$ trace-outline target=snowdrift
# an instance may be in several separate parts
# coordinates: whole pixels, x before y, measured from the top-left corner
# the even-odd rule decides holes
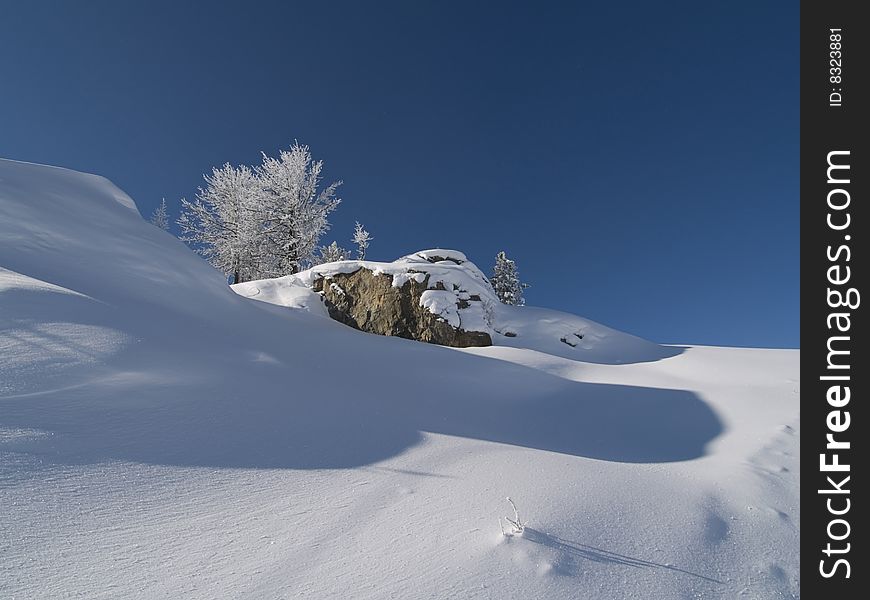
[[[247,286],[259,303],[229,290],[222,277],[172,236],[143,222],[131,198],[101,177],[24,163],[0,160],[0,506],[0,595],[12,597],[100,596],[143,597],[549,597],[683,597],[705,595],[769,597],[798,592],[798,352],[695,348],[679,353],[572,316],[528,307],[500,319],[518,335],[489,348],[459,350],[366,334],[325,318],[309,288],[276,280]],[[530,525],[523,536],[502,537],[498,519],[508,511],[504,497],[513,497]],[[576,329],[589,333],[575,348],[556,339]]]

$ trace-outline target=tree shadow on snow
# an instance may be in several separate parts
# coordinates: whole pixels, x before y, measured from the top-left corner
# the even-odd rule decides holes
[[[558,552],[563,559],[559,566],[562,570],[569,569],[578,560],[587,560],[595,562],[613,564],[636,568],[647,568],[667,570],[701,579],[711,583],[724,584],[722,581],[669,564],[656,562],[610,551],[578,542],[567,540],[527,527],[522,534],[522,539],[548,547]]]
[[[27,383],[28,393],[0,398],[0,428],[49,431],[54,435],[3,443],[0,449],[38,454],[47,462],[88,463],[110,460],[223,468],[342,468],[368,465],[394,456],[421,441],[421,432],[440,433],[610,461],[649,463],[690,460],[704,455],[706,445],[723,431],[710,407],[689,391],[572,382],[535,369],[430,345],[363,334],[327,320],[289,317],[288,311],[238,298],[238,326],[229,321],[221,331],[194,316],[155,312],[146,305],[105,308],[80,299],[39,297],[35,300],[58,304],[32,313],[35,303],[15,302],[16,313],[10,317],[18,331],[26,331],[47,308],[67,321],[115,329],[131,341],[122,350],[76,374],[77,386],[42,385],[38,372]],[[88,352],[88,348],[69,348],[70,352]]]

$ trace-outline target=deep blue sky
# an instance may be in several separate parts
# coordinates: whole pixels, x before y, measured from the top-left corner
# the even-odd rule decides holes
[[[570,311],[660,342],[798,347],[799,279],[799,10],[797,2],[620,2],[606,3],[346,2],[3,2],[0,18],[0,156],[104,174],[130,194],[147,216],[164,195],[175,212],[181,197],[193,197],[203,172],[226,161],[251,164],[298,139],[326,162],[326,178],[345,180],[330,236],[348,246],[354,219],[364,222],[375,236],[369,257],[385,261],[430,246],[458,248],[488,270],[497,251],[505,248],[529,283],[528,303]]]

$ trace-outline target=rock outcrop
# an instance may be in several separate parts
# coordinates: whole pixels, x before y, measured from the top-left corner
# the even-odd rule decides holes
[[[313,290],[322,294],[330,315],[334,319],[360,330],[376,334],[399,337],[454,347],[489,346],[493,344],[489,333],[478,331],[466,331],[461,326],[455,327],[423,305],[420,300],[428,289],[430,275],[424,275],[421,282],[410,278],[398,287],[393,287],[393,276],[385,273],[377,274],[365,267],[351,273],[340,273],[314,280]],[[456,301],[458,310],[469,302],[460,299]]]
[[[345,261],[320,265],[300,275],[311,289],[321,295],[332,318],[363,331],[456,347],[492,346],[491,314],[496,300],[484,275],[460,252],[448,250],[430,250],[407,256],[392,263],[377,263],[366,261]]]

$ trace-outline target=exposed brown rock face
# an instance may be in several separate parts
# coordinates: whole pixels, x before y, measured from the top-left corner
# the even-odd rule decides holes
[[[468,331],[454,327],[420,304],[421,296],[428,288],[429,274],[419,282],[411,279],[399,287],[392,287],[392,276],[388,274],[375,274],[367,269],[361,268],[351,273],[340,273],[316,279],[313,286],[314,291],[322,293],[330,315],[334,319],[360,330],[381,335],[395,336],[453,347],[492,346],[491,336],[486,332]]]

